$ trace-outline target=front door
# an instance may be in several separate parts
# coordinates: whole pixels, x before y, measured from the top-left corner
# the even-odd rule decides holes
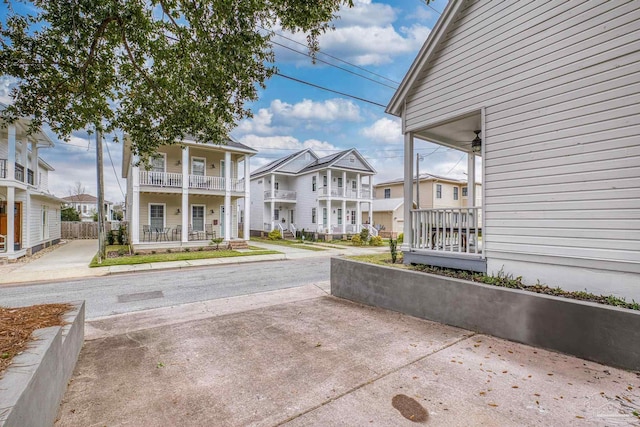
[[[15,249],[21,249],[21,238],[22,234],[21,225],[21,202],[16,202],[14,205],[14,245]],[[6,201],[2,201],[4,202],[0,202],[0,235],[7,236],[7,230],[8,226],[7,221],[7,205]]]

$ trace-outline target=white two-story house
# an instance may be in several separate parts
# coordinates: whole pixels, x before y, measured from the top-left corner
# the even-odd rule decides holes
[[[325,236],[335,236],[358,233],[362,228],[362,210],[372,210],[372,177],[377,173],[356,149],[351,149],[320,158],[309,148],[274,161],[251,173],[251,190],[252,196],[250,229],[256,233],[277,229],[294,234],[302,229]]]
[[[14,123],[0,127],[0,260],[13,260],[31,254],[60,241],[60,208],[62,200],[49,193],[48,188],[49,172],[55,170],[38,156],[39,149],[53,147],[53,142],[42,130],[27,136],[27,129],[30,123],[29,118],[22,118]],[[0,104],[0,109],[4,109],[6,105]]]
[[[240,237],[238,231],[238,201],[243,198],[247,203],[250,199],[250,189],[243,178],[249,176],[250,159],[257,151],[228,138],[225,145],[199,143],[188,137],[179,144],[159,147],[149,164],[141,164],[139,158],[132,153],[130,140],[124,139],[122,174],[127,180],[126,218],[130,225],[130,239],[134,247],[177,246],[192,244],[204,244],[214,238],[222,238],[227,242],[250,239],[247,228]],[[237,177],[240,170],[242,178]]]

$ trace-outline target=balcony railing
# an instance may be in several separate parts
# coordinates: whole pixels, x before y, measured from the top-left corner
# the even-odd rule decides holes
[[[160,187],[169,187],[178,188],[182,187],[182,175],[178,173],[172,173],[149,171],[140,171],[140,185]]]
[[[189,188],[201,189],[202,190],[206,190],[225,191],[225,180],[223,177],[207,176],[193,175],[189,175]]]
[[[0,159],[0,178],[6,178],[7,176],[7,159]]]
[[[465,208],[411,210],[411,223],[412,231],[411,248],[440,252],[452,253],[481,254],[482,250],[481,242],[482,238],[481,217],[483,208],[477,207]]]
[[[273,194],[270,190],[268,190],[264,192],[264,198],[267,199],[271,199],[292,200],[296,200],[296,193],[295,191],[285,190],[274,190]]]
[[[333,188],[325,187],[321,187],[319,190],[319,197],[329,197],[327,196],[335,197],[341,197],[354,199],[358,199],[358,191],[351,188],[337,187],[331,187]],[[360,198],[370,198],[370,190],[360,190]]]
[[[231,190],[229,191],[236,192],[244,192],[245,190],[245,183],[244,179],[231,179]]]
[[[372,194],[371,190],[365,189],[364,189],[360,191],[360,198],[369,199],[371,198],[371,194]]]

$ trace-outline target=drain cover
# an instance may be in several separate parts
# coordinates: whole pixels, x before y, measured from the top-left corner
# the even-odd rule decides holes
[[[399,394],[392,398],[392,406],[399,411],[402,416],[411,421],[416,422],[425,422],[428,418],[428,412],[419,402],[412,398],[403,394]]]
[[[130,294],[118,295],[117,298],[119,303],[123,303],[137,301],[152,299],[159,298],[163,298],[164,296],[162,291],[150,291],[148,292],[136,293]]]

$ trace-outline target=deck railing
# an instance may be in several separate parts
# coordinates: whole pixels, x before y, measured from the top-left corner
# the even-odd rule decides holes
[[[244,192],[245,188],[245,183],[244,179],[231,179],[231,190],[229,191],[236,192]]]
[[[144,171],[140,171],[140,185],[154,186],[159,187],[165,187],[182,188],[182,174],[178,173],[171,173],[151,171],[146,171],[142,170]]]
[[[478,207],[465,208],[411,210],[411,224],[412,230],[411,249],[429,250],[439,252],[477,254],[482,254],[481,242],[482,234],[481,220],[482,208]]]
[[[268,190],[264,192],[264,198],[267,199],[274,199],[291,200],[295,200],[296,198],[296,193],[295,191],[285,190],[274,190],[273,194],[270,190]]]
[[[189,175],[189,188],[192,188],[208,190],[225,191],[225,178],[221,177],[209,176]]]

